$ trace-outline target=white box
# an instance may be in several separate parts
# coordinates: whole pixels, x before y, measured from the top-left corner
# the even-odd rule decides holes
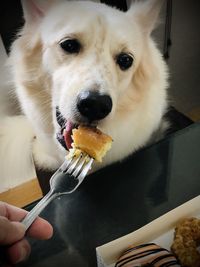
[[[129,234],[108,243],[96,248],[98,267],[113,267],[118,259],[121,255],[129,246],[133,245],[137,245],[145,243],[153,242],[169,250],[173,240],[174,229],[178,222],[182,219],[193,216],[199,218],[200,218],[200,195],[195,198],[174,209],[160,217],[151,222],[143,227]]]

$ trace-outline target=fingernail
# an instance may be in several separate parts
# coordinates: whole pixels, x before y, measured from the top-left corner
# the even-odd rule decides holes
[[[30,249],[29,251],[28,247],[22,247],[20,251],[20,254],[18,259],[16,263],[17,263],[27,260],[30,254]]]

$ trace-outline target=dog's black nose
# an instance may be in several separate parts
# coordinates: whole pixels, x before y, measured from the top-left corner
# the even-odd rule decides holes
[[[85,117],[90,121],[100,120],[104,118],[111,112],[112,108],[112,100],[110,96],[108,95],[98,93],[100,92],[94,91],[83,91],[78,95],[77,108],[81,115]]]

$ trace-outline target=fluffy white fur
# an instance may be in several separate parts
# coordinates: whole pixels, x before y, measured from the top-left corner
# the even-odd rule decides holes
[[[99,122],[98,127],[104,132],[110,135],[114,140],[112,148],[108,153],[102,165],[96,166],[98,168],[119,160],[123,159],[148,142],[155,131],[159,128],[167,106],[167,68],[150,34],[155,26],[162,0],[142,0],[132,4],[129,11],[125,13],[105,5],[86,1],[29,1],[24,0],[24,11],[26,23],[20,34],[19,38],[14,42],[10,59],[16,90],[22,109],[33,129],[36,138],[32,140],[32,149],[34,160],[39,168],[54,169],[58,167],[66,153],[56,140],[55,134],[58,130],[58,125],[55,118],[55,107],[59,106],[62,113],[66,118],[73,121],[77,95],[83,90],[94,88],[111,96],[113,103],[112,111],[106,118]],[[83,45],[83,51],[77,55],[69,55],[63,52],[59,45],[60,40],[71,37],[76,37]],[[134,65],[129,69],[123,72],[116,63],[115,56],[123,51],[134,54]],[[22,155],[27,153],[27,144],[15,149]],[[25,125],[21,131],[21,138],[24,138]],[[18,165],[18,159],[15,159],[10,165]],[[16,128],[21,127],[16,123]]]
[[[0,134],[0,192],[9,190],[11,188],[36,177],[31,150],[32,150],[32,144],[34,140],[35,136],[31,126],[28,120],[23,116],[16,116],[12,117],[5,117],[1,119]]]

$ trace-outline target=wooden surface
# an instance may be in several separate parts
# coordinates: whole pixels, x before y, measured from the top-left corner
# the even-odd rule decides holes
[[[33,179],[33,180],[27,182],[14,188],[2,193],[0,193],[0,201],[3,201],[16,206],[19,207],[23,207],[41,198],[42,196],[42,192],[37,179]]]
[[[188,115],[192,120],[196,122],[199,121],[200,121],[200,107],[197,107],[193,109],[188,113]]]

